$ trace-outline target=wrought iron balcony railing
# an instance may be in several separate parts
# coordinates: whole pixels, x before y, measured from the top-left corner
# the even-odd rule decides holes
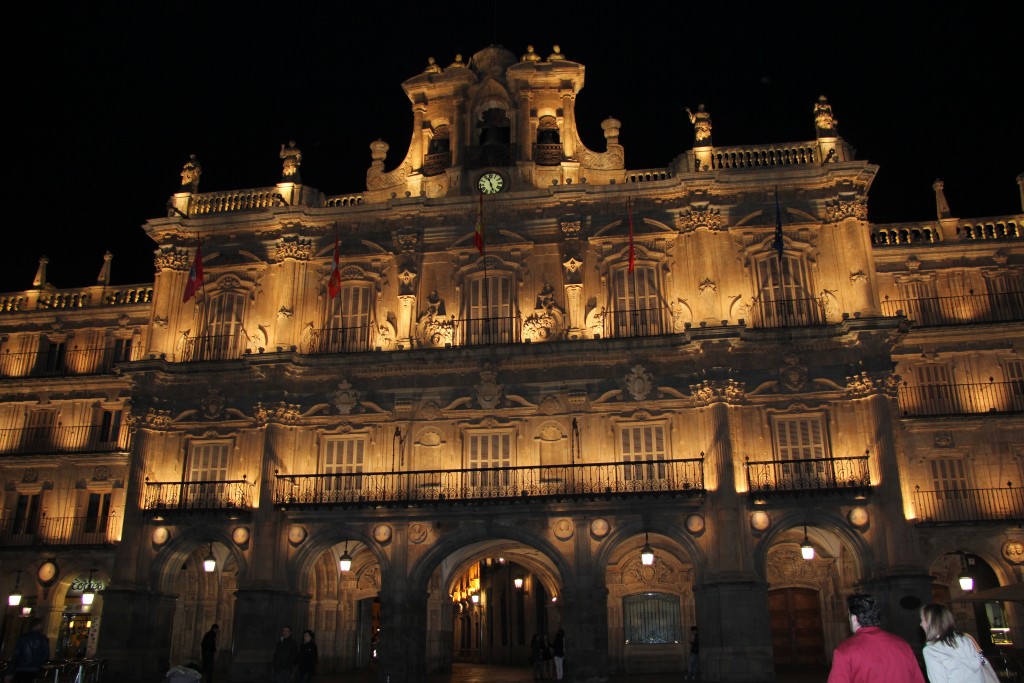
[[[1020,413],[1024,412],[1024,381],[1019,381],[917,386],[900,386],[898,394],[898,403],[901,415],[906,417],[970,415],[981,414]]]
[[[661,307],[630,310],[616,310],[606,313],[604,318],[603,333],[605,337],[624,338],[658,336],[670,333],[672,329],[672,317],[670,311]]]
[[[363,352],[371,349],[370,327],[337,327],[335,328],[324,328],[310,331],[308,343],[304,347],[305,353],[316,355]]]
[[[757,328],[776,328],[814,326],[823,326],[827,323],[823,299],[814,297],[772,300],[755,298],[752,303],[751,310],[752,321],[751,326]]]
[[[423,163],[423,175],[428,177],[442,174],[452,163],[452,156],[450,151],[444,151],[425,155]]]
[[[98,424],[94,425],[53,426],[0,429],[0,454],[98,453],[127,452],[130,448],[131,433],[126,424],[115,427],[108,425]]]
[[[1014,488],[1009,482],[1007,488],[987,488],[952,490],[921,490],[917,486],[914,496],[916,523],[921,524],[994,521],[1019,521],[1024,518],[1024,488]]]
[[[144,510],[154,512],[173,512],[249,510],[252,506],[251,494],[252,484],[244,478],[240,480],[231,480],[188,482],[154,482],[146,481],[143,505]]]
[[[904,315],[918,326],[944,326],[998,322],[1024,321],[1024,292],[1006,292],[1002,293],[948,297],[934,297],[915,299],[891,300],[887,298],[882,303],[882,313],[887,316]]]
[[[866,455],[852,457],[797,459],[756,461],[747,460],[745,464],[748,489],[751,494],[761,494],[773,492],[844,491],[869,489],[871,485],[868,461],[870,456]]]
[[[537,165],[544,166],[558,166],[565,158],[562,145],[559,143],[554,144],[546,143],[536,143],[532,145],[532,154],[533,160]]]
[[[247,349],[247,338],[241,334],[232,335],[204,335],[184,338],[181,357],[183,362],[230,360],[236,360],[241,358]]]
[[[337,474],[316,474],[276,475],[275,504],[281,506],[304,505],[374,506],[384,504],[434,504],[444,502],[512,502],[525,499],[554,499],[620,496],[667,495],[703,496],[704,490],[703,458],[633,462],[612,462],[566,465],[396,472],[364,472]]]
[[[43,514],[36,520],[6,520],[0,524],[0,546],[18,547],[42,545],[110,545],[119,541],[121,534],[121,521],[116,515],[112,514],[106,517],[47,517]]]
[[[79,347],[67,348],[63,345],[55,345],[45,350],[25,352],[11,352],[6,350],[0,353],[0,378],[35,377],[57,377],[111,373],[116,363],[137,360],[141,357],[141,344],[112,347],[80,348]]]
[[[454,320],[456,343],[461,346],[503,344],[509,344],[521,341],[521,321],[516,315],[507,317],[458,319]]]

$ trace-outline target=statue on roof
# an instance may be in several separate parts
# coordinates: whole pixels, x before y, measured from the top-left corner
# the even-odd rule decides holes
[[[838,121],[834,118],[832,108],[823,94],[818,99],[814,106],[814,113],[816,132],[818,137],[833,137],[837,135],[837,129]]]
[[[466,64],[463,60],[462,54],[456,54],[454,63],[450,64],[448,68],[466,68]]]
[[[184,165],[180,174],[181,178],[181,191],[186,192],[197,193],[202,172],[202,168],[197,159],[196,154],[190,154],[189,160]]]
[[[301,151],[296,145],[296,141],[290,140],[287,147],[282,143],[278,158],[283,159],[282,182],[301,183],[300,167],[302,159]]]
[[[424,70],[424,73],[441,73],[442,69],[436,62],[435,57],[429,57],[427,66]]]
[[[565,55],[561,53],[560,45],[553,45],[553,50],[552,54],[548,56],[548,61],[557,61],[566,59]]]
[[[688,115],[690,121],[694,127],[694,136],[695,146],[712,146],[712,140],[711,134],[712,128],[711,115],[705,110],[705,105],[701,103],[698,106],[696,114],[688,108],[685,109]]]
[[[537,54],[533,45],[527,45],[527,52],[521,57],[520,62],[533,62],[540,61],[541,59],[540,55]]]

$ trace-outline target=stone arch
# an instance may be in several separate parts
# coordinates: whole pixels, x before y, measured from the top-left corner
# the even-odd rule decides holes
[[[771,525],[755,543],[754,552],[755,571],[762,578],[767,578],[766,567],[768,552],[780,537],[794,529],[801,529],[806,525],[812,541],[823,542],[823,537],[817,535],[821,530],[833,533],[841,542],[845,542],[852,552],[857,564],[857,572],[860,577],[867,578],[866,570],[875,563],[873,550],[860,533],[855,530],[848,522],[832,512],[815,508],[807,508],[782,512],[773,520]]]
[[[382,575],[390,571],[391,565],[387,554],[383,552],[381,547],[372,537],[372,532],[362,528],[347,529],[333,525],[308,530],[307,538],[301,543],[288,563],[287,573],[289,585],[299,592],[309,593],[312,573],[316,570],[316,564],[325,553],[341,547],[348,541],[348,550],[353,558],[353,572],[363,571],[369,565],[375,563],[379,565]]]
[[[603,540],[595,556],[594,566],[603,567],[612,563],[614,558],[629,550],[635,549],[638,553],[643,541],[636,541],[647,535],[650,544],[656,553],[660,550],[676,553],[684,553],[691,558],[694,564],[694,581],[699,584],[706,567],[707,559],[706,554],[690,533],[686,532],[677,520],[668,519],[664,520],[653,519],[646,523],[640,520],[624,522],[615,526]]]
[[[172,593],[175,576],[181,565],[198,549],[214,543],[214,554],[218,561],[218,566],[224,566],[229,557],[238,566],[239,578],[245,578],[248,573],[248,563],[246,557],[232,540],[230,530],[224,527],[209,525],[187,527],[179,525],[171,537],[158,552],[150,568],[150,585],[154,590],[164,593]]]

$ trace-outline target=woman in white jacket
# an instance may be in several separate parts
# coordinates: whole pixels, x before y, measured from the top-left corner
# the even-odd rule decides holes
[[[975,640],[956,631],[954,618],[950,610],[942,605],[933,603],[922,607],[920,624],[925,634],[925,643],[923,652],[929,683],[978,683],[982,681],[982,661]]]

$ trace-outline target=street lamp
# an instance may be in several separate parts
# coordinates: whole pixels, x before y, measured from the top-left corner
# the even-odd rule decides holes
[[[815,555],[815,550],[808,537],[806,524],[804,527],[804,539],[800,546],[802,558],[809,561],[814,559]]]
[[[23,597],[19,590],[21,570],[17,570],[15,587],[13,591],[9,596],[8,601],[8,605],[12,607],[20,605]]]
[[[87,585],[83,591],[81,597],[83,607],[84,606],[91,606],[93,603],[96,595],[92,585],[93,570],[90,570]]]
[[[339,568],[342,573],[346,573],[351,570],[352,562],[352,558],[348,552],[347,547],[347,541],[346,539],[343,553],[339,559]]]
[[[213,552],[213,544],[211,540],[210,545],[209,552],[203,563],[203,568],[206,573],[212,573],[216,570],[217,562]]]
[[[644,566],[650,566],[654,564],[654,553],[652,548],[649,543],[649,537],[647,532],[645,532],[645,543],[641,551],[641,561]]]
[[[961,573],[958,577],[958,582],[962,591],[967,592],[972,592],[974,588],[974,579],[968,573],[967,568],[966,553],[960,552],[961,563],[962,567]]]
[[[524,580],[522,576],[516,576],[513,581],[514,585],[517,590],[521,590],[524,584]]]

